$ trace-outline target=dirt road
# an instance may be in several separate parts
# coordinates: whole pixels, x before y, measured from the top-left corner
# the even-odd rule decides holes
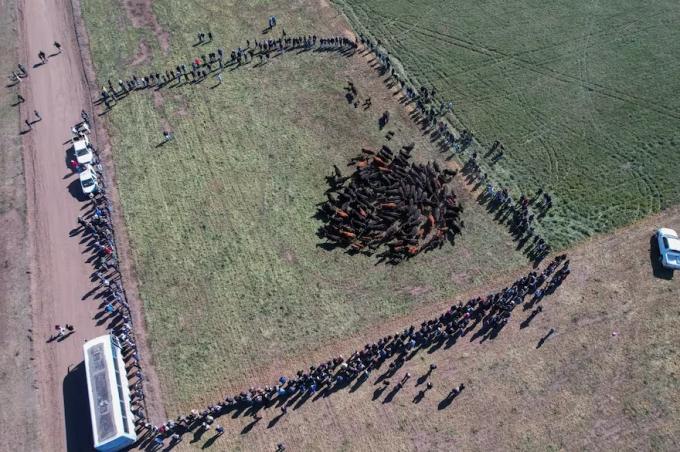
[[[66,159],[69,146],[62,144],[70,138],[70,128],[80,120],[80,112],[90,106],[90,93],[85,79],[83,63],[76,39],[72,4],[67,0],[21,0],[18,5],[20,50],[19,58],[29,70],[29,75],[21,84],[21,92],[27,101],[21,105],[27,204],[28,242],[30,261],[30,288],[33,316],[34,361],[39,419],[31,424],[37,426],[39,450],[91,450],[92,444],[84,378],[82,346],[85,341],[106,333],[106,322],[96,320],[101,301],[93,297],[95,285],[90,278],[92,267],[86,262],[90,256],[87,242],[79,235],[71,235],[77,224],[76,219],[88,206],[76,198],[80,195],[79,179],[67,168]],[[76,333],[61,342],[46,342],[54,331],[54,325],[68,322],[76,326]],[[50,55],[46,64],[35,67],[40,50]],[[43,118],[29,130],[23,120],[35,121],[34,109]],[[58,55],[52,43],[56,40],[62,44],[63,52]],[[90,110],[90,116],[96,119],[96,114]]]

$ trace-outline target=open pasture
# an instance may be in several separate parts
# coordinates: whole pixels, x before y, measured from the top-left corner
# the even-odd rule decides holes
[[[148,90],[125,97],[107,114],[120,193],[144,303],[153,354],[169,413],[194,407],[191,402],[237,387],[258,368],[280,364],[389,318],[405,314],[415,306],[442,301],[526,262],[502,227],[496,225],[459,183],[454,187],[465,206],[463,231],[454,245],[421,255],[397,266],[377,265],[375,258],[321,249],[316,232],[320,224],[314,217],[335,164],[342,168],[365,146],[379,147],[388,129],[396,133],[389,145],[395,149],[415,140],[417,161],[441,157],[410,121],[407,114],[362,57],[329,52],[289,52],[255,68],[256,62],[235,70],[225,69],[221,85],[214,79],[156,92]],[[175,66],[220,47],[227,51],[262,37],[267,18],[274,13],[288,35],[337,35],[347,29],[342,17],[328,4],[303,2],[139,2],[134,6],[116,1],[87,0],[82,4],[100,84]],[[349,79],[355,83],[362,98],[371,97],[373,106],[368,111],[348,105],[343,88]],[[197,31],[213,32],[214,42],[205,46],[194,46]],[[381,132],[376,122],[384,109],[393,113],[389,126]],[[160,147],[161,130],[173,130],[176,139]]]
[[[412,81],[437,88],[439,99],[455,102],[455,117],[449,117],[453,125],[471,130],[486,150],[497,138],[507,147],[506,158],[495,165],[482,164],[494,183],[509,187],[517,196],[542,188],[554,194],[554,208],[542,222],[541,233],[554,246],[561,247],[596,233],[608,231],[679,202],[680,198],[680,164],[677,156],[680,145],[680,81],[676,75],[680,58],[680,3],[670,0],[643,3],[627,0],[601,2],[487,1],[425,0],[416,3],[404,0],[335,0],[338,7],[344,11],[356,32],[372,35],[399,61]]]
[[[459,182],[454,187],[465,206],[465,228],[455,244],[395,266],[375,265],[374,258],[318,248],[316,211],[334,164],[342,168],[363,146],[376,147],[385,140],[376,123],[383,110],[391,111],[392,148],[416,141],[416,159],[444,158],[413,124],[362,56],[331,53],[295,53],[274,58],[263,66],[226,70],[221,85],[215,80],[154,93],[149,90],[126,97],[107,114],[120,190],[153,349],[168,414],[184,413],[252,385],[271,383],[279,375],[351,350],[441,311],[455,299],[484,294],[514,279],[524,261],[509,238]],[[594,448],[677,449],[677,342],[670,332],[677,330],[676,311],[667,301],[677,298],[677,281],[656,279],[650,270],[649,234],[658,221],[678,222],[677,209],[668,214],[582,245],[571,256],[574,273],[529,327],[520,328],[528,313],[520,310],[496,340],[480,343],[463,340],[453,348],[420,353],[403,367],[417,380],[433,361],[440,365],[430,379],[434,388],[416,404],[414,381],[386,401],[370,380],[356,389],[304,404],[276,421],[277,410],[267,410],[259,424],[242,417],[219,419],[228,431],[221,439],[185,440],[179,448],[210,446],[222,450],[270,450],[280,440],[305,450],[404,450],[589,449]],[[637,121],[605,139],[607,152],[594,153],[594,126],[611,135],[622,106],[593,88],[592,120],[566,115],[552,122],[554,96],[563,96],[561,112],[582,107],[566,81],[553,88],[547,75],[539,84],[513,88],[525,110],[509,109],[504,96],[472,85],[466,87],[495,106],[493,121],[464,113],[480,103],[456,99],[461,121],[485,141],[504,140],[510,153],[491,173],[516,188],[545,186],[555,193],[555,207],[541,228],[554,242],[562,245],[631,220],[669,204],[675,186],[661,164],[670,146],[640,147],[640,158],[621,134],[643,134]],[[213,31],[216,47],[232,48],[260,36],[268,16],[275,13],[288,34],[333,35],[346,29],[341,15],[327,5],[303,3],[222,2],[208,6],[167,1],[133,11],[118,2],[87,0],[83,4],[100,83],[182,63],[209,50],[194,46],[196,31]],[[647,130],[666,135],[673,120],[653,110],[643,110],[641,101],[631,107],[631,115],[648,116]],[[372,96],[373,107],[365,111],[346,104],[343,87],[350,78],[362,97]],[[498,131],[485,140],[488,123],[497,128],[504,121],[518,121],[510,136],[527,142],[520,148]],[[543,127],[529,141],[522,111],[543,115]],[[443,403],[452,386],[464,382],[469,389],[452,403]],[[520,69],[509,59],[479,66],[490,71],[502,64],[519,77]],[[668,182],[653,193],[640,188],[651,179]],[[556,146],[564,126],[582,131]],[[175,132],[175,140],[157,148],[164,128]],[[415,21],[399,43],[426,28]],[[545,151],[531,146],[538,142],[555,146],[547,161]],[[557,333],[537,349],[537,342],[552,327]],[[541,113],[528,104],[541,101],[549,111]],[[374,34],[390,43],[377,25]],[[451,79],[445,85],[465,91]]]
[[[657,224],[679,224],[680,210],[674,208],[607,236],[600,236],[569,251],[573,271],[557,291],[542,302],[543,312],[528,324],[529,311],[517,306],[509,323],[494,340],[483,342],[471,335],[461,338],[454,346],[420,351],[399,370],[386,390],[377,380],[383,369],[377,370],[361,387],[343,390],[324,398],[303,404],[278,420],[278,409],[264,410],[262,420],[245,434],[251,418],[223,416],[219,420],[228,432],[217,440],[211,450],[273,450],[276,443],[283,441],[292,450],[317,451],[337,450],[348,451],[487,451],[491,450],[538,451],[585,450],[674,451],[680,447],[680,373],[677,299],[680,295],[677,278],[667,279],[656,265],[654,247],[650,247],[650,237]],[[304,359],[292,359],[287,367],[293,369],[362,347],[365,343],[439,314],[452,302],[425,306],[408,317],[381,323],[344,342],[329,347]],[[485,294],[513,281],[515,275],[506,275],[487,287],[461,296],[457,301]],[[432,362],[439,367],[426,378],[434,385],[421,400],[417,395],[425,386],[423,378]],[[401,390],[395,392],[394,385],[408,371],[413,376]],[[446,396],[461,382],[467,387],[461,395],[452,400]],[[270,381],[276,380],[280,367],[260,371]],[[552,327],[555,331],[546,341],[540,341]],[[210,441],[208,434],[197,446]]]

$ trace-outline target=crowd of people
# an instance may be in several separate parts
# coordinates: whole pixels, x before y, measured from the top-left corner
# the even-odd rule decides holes
[[[284,416],[292,400],[326,396],[355,382],[362,383],[386,363],[388,368],[376,381],[386,388],[405,362],[421,350],[446,344],[452,345],[461,337],[468,335],[481,323],[473,338],[492,339],[503,329],[515,308],[522,303],[528,310],[557,288],[569,273],[569,262],[564,255],[557,257],[542,273],[532,272],[499,292],[457,304],[439,316],[369,344],[345,358],[341,355],[299,372],[290,377],[283,376],[273,385],[249,389],[227,397],[207,407],[158,425],[148,422],[145,413],[143,382],[129,308],[121,284],[114,236],[110,220],[111,206],[104,185],[91,198],[91,212],[77,219],[82,232],[91,238],[95,269],[93,276],[100,284],[105,301],[103,312],[111,318],[111,329],[122,345],[132,378],[131,385],[136,424],[145,431],[144,439],[160,447],[169,439],[171,445],[178,443],[187,432],[207,431],[214,427],[216,435],[222,435],[224,428],[216,423],[216,418],[230,412],[252,416],[256,423],[261,417],[260,411],[277,406]],[[341,51],[356,50],[359,43],[346,37],[319,38],[315,35],[288,37],[283,30],[281,38],[246,41],[245,47],[238,47],[227,53],[221,48],[195,58],[192,62],[140,77],[135,76],[102,87],[100,102],[108,108],[132,92],[153,87],[157,89],[189,83],[200,83],[215,71],[219,77],[226,67],[238,68],[258,58],[261,65],[273,56],[293,50]],[[443,115],[453,110],[453,102],[435,101],[436,89],[414,88],[395,71],[389,56],[368,38],[360,35],[359,42],[376,55],[382,72],[388,72],[400,86],[406,99],[413,103],[425,126],[434,130],[441,142],[457,153],[463,153],[474,140],[474,135],[466,130],[457,134],[441,119]],[[533,230],[534,215],[529,211],[529,206],[546,211],[553,204],[547,192],[531,200],[523,196],[515,203],[507,189],[496,189],[477,165],[477,156],[474,152],[466,165],[467,172],[486,184],[484,194],[490,205],[509,216],[508,223],[519,241],[532,239],[534,257],[548,255],[549,247]],[[503,159],[505,148],[497,141],[489,154],[495,162]],[[212,33],[198,33],[199,45],[213,42]],[[454,398],[464,390],[464,383],[452,388],[447,398]],[[403,388],[411,375],[406,372],[394,387]],[[530,320],[543,310],[540,305],[532,311]],[[89,131],[89,120],[83,115],[84,128]],[[423,399],[426,391],[422,389],[415,398]],[[276,25],[275,18],[270,18],[269,29]],[[165,141],[173,136],[166,131]],[[433,364],[428,374],[437,367]],[[370,108],[370,99],[364,103]]]
[[[222,81],[222,72],[227,66],[236,68],[249,63],[258,58],[260,64],[264,64],[273,56],[293,50],[318,50],[355,51],[360,44],[375,56],[378,62],[378,69],[381,74],[389,73],[394,82],[398,83],[407,102],[414,105],[417,118],[425,129],[431,130],[443,149],[462,155],[474,141],[474,135],[466,129],[456,133],[442,117],[453,110],[453,102],[436,99],[437,89],[423,86],[416,88],[396,71],[388,54],[381,47],[381,43],[360,34],[356,40],[343,36],[328,37],[324,38],[313,35],[290,37],[282,30],[281,37],[247,41],[244,47],[235,47],[228,55],[221,47],[209,53],[198,56],[188,64],[180,64],[163,72],[153,72],[140,78],[133,74],[131,78],[118,81],[117,86],[110,80],[102,89],[99,101],[109,108],[117,101],[134,91],[152,88],[160,89],[168,86],[173,87],[188,83],[199,83],[207,79],[214,72],[219,85]],[[513,236],[520,244],[529,258],[539,261],[552,251],[547,241],[536,232],[535,224],[552,206],[552,200],[549,194],[542,191],[537,194],[544,197],[540,204],[530,203],[524,194],[515,200],[509,188],[492,184],[487,173],[482,171],[479,163],[481,159],[476,152],[472,152],[464,166],[464,172],[471,181],[485,188],[480,201],[487,203],[489,210],[499,212],[498,218],[507,224]],[[504,158],[506,153],[505,145],[496,140],[484,156],[495,164]],[[212,32],[197,34],[199,44],[211,43],[213,39]],[[389,112],[384,112],[379,121],[382,129],[389,120]],[[272,16],[268,22],[268,30],[276,27],[276,18]],[[364,104],[367,109],[371,104],[369,97]],[[532,209],[539,211],[533,214]]]
[[[463,167],[463,173],[467,175],[470,181],[484,187],[483,191],[478,198],[481,203],[486,205],[489,212],[494,213],[497,220],[508,227],[513,237],[529,258],[535,261],[540,261],[551,252],[550,246],[540,234],[535,229],[537,219],[543,217],[552,206],[552,197],[541,189],[531,197],[521,194],[518,199],[514,199],[508,188],[495,186],[489,179],[486,173],[482,172],[477,162],[478,156],[474,151]]]
[[[89,209],[77,218],[78,226],[75,233],[88,239],[88,250],[92,255],[91,262],[93,266],[92,280],[98,284],[94,291],[102,302],[100,306],[101,311],[97,316],[100,323],[108,322],[107,329],[117,338],[122,350],[129,379],[132,409],[136,424],[142,426],[146,419],[146,409],[144,387],[144,377],[141,369],[139,351],[136,344],[131,311],[122,283],[116,241],[112,223],[112,203],[108,197],[104,178],[99,176],[97,190],[89,195]],[[73,135],[72,141],[78,140],[89,134],[91,128],[89,115],[84,109],[81,113],[82,121],[74,126],[71,131]],[[104,167],[99,162],[87,167],[103,176]],[[85,166],[76,163],[72,168],[78,171],[83,170]],[[92,148],[95,163],[97,161],[96,150]]]
[[[485,189],[479,200],[487,204],[490,211],[497,211],[501,220],[508,226],[513,237],[524,249],[525,254],[532,260],[539,261],[551,252],[550,246],[535,230],[536,219],[543,217],[552,206],[552,197],[541,189],[535,196],[543,198],[539,202],[535,203],[522,193],[516,200],[508,188],[495,185],[491,182],[487,173],[482,171],[480,164],[481,159],[474,150],[465,163],[463,170],[471,182],[479,184]],[[474,143],[474,135],[466,129],[456,133],[443,118],[445,114],[453,111],[453,101],[436,100],[437,89],[423,86],[416,88],[396,71],[390,57],[382,47],[381,42],[360,34],[359,41],[369,52],[373,54],[378,62],[377,70],[382,76],[388,72],[394,83],[398,83],[406,102],[414,106],[414,117],[425,130],[430,131],[434,140],[438,142],[441,149],[461,156]],[[489,165],[494,165],[506,157],[506,147],[497,139],[483,156],[489,160]],[[535,215],[530,209],[537,210]]]
[[[140,416],[138,420],[145,430],[144,439],[160,447],[167,441],[172,445],[178,443],[187,432],[205,432],[214,427],[215,434],[220,436],[225,429],[215,422],[218,417],[231,412],[252,416],[255,422],[262,418],[260,412],[276,405],[284,416],[287,412],[290,400],[324,396],[355,382],[367,381],[373,373],[389,360],[388,369],[378,378],[383,387],[389,386],[391,377],[397,374],[399,368],[419,350],[438,344],[454,343],[459,338],[468,334],[481,323],[473,338],[481,337],[482,341],[493,338],[504,328],[514,308],[523,302],[526,310],[534,307],[548,294],[555,290],[569,273],[569,262],[565,256],[559,256],[541,273],[532,272],[501,291],[483,298],[476,298],[454,306],[437,318],[424,322],[418,327],[412,325],[400,333],[387,336],[346,358],[340,356],[298,372],[290,378],[283,376],[273,385],[249,389],[208,406],[202,411],[196,410],[160,425],[154,425]],[[258,59],[258,64],[264,64],[273,56],[293,50],[357,50],[358,42],[345,37],[320,38],[314,35],[288,38],[283,30],[281,38],[246,41],[245,47],[238,47],[227,53],[221,48],[197,57],[188,64],[181,64],[164,71],[118,81],[117,88],[111,81],[103,88],[100,101],[108,108],[116,101],[136,90],[203,82],[215,71],[220,82],[223,70],[228,67],[237,68]],[[479,168],[477,152],[473,152],[464,167],[466,174],[484,186],[483,198],[492,210],[497,210],[517,240],[529,243],[531,257],[540,261],[550,252],[549,246],[534,230],[535,215],[530,208],[542,215],[553,205],[549,193],[539,192],[532,200],[523,195],[515,201],[507,188],[496,188]],[[456,134],[442,118],[453,109],[453,101],[436,101],[436,90],[422,86],[417,89],[412,86],[395,71],[389,56],[368,38],[361,36],[358,41],[376,55],[381,73],[388,73],[399,84],[406,100],[414,105],[420,121],[435,134],[441,144],[457,154],[463,154],[474,141],[474,135],[466,130]],[[495,142],[486,156],[494,163],[504,159],[506,149],[500,142]],[[446,398],[453,399],[466,387],[461,384],[452,389]],[[212,35],[198,34],[199,43],[204,44],[212,41]],[[533,309],[525,324],[542,312],[542,306]],[[406,373],[394,388],[402,388],[411,374]],[[422,399],[427,391],[422,389],[415,399]],[[383,115],[380,124],[385,125],[390,118]],[[355,98],[357,94],[350,84],[348,90]],[[143,392],[135,391],[135,396],[143,397]],[[364,103],[370,108],[370,99]],[[270,29],[276,25],[270,21]]]
[[[98,282],[97,287],[87,295],[97,293],[96,297],[102,300],[101,311],[97,316],[101,323],[108,321],[107,327],[118,340],[125,358],[132,398],[132,407],[137,424],[142,426],[146,419],[146,408],[143,385],[144,379],[141,369],[139,352],[137,348],[130,309],[122,284],[119,268],[118,253],[111,219],[112,205],[107,195],[103,174],[104,168],[99,162],[96,149],[88,142],[91,129],[90,115],[82,109],[80,121],[70,129],[69,152],[74,152],[73,145],[79,141],[85,143],[94,156],[89,163],[78,163],[76,154],[68,158],[68,165],[75,174],[87,170],[98,173],[97,189],[89,195],[89,209],[77,218],[78,227],[73,231],[73,235],[81,235],[88,240],[87,250],[92,254],[92,259],[87,259],[93,266],[92,280]],[[47,341],[62,342],[76,331],[74,324],[55,325],[53,334]],[[25,65],[17,64],[18,71],[13,71],[9,77],[13,83],[10,87],[18,85],[30,75]],[[55,40],[54,45],[56,52],[50,55],[41,50],[38,54],[39,62],[34,67],[48,65],[49,59],[62,53],[62,45]],[[33,110],[34,119],[28,119],[24,121],[28,128],[23,133],[30,131],[35,123],[42,120],[40,112]],[[24,103],[26,99],[17,92],[17,101],[14,106]]]
[[[200,83],[208,79],[211,73],[215,73],[215,77],[221,84],[222,74],[225,68],[235,69],[250,63],[257,57],[259,65],[267,63],[270,58],[295,50],[304,51],[312,50],[321,52],[332,51],[343,52],[354,51],[357,47],[356,42],[344,36],[318,37],[314,34],[302,36],[287,36],[284,29],[280,38],[275,38],[247,40],[244,47],[239,46],[226,53],[223,48],[217,48],[213,51],[197,56],[190,62],[179,64],[172,68],[167,68],[161,71],[155,71],[140,77],[134,74],[128,78],[119,80],[115,84],[111,79],[103,86],[97,104],[103,104],[108,109],[112,108],[115,103],[132,92],[151,88],[160,89],[168,87],[176,87],[188,83]],[[213,38],[212,33],[198,33],[199,45],[211,42]]]
[[[29,74],[27,69],[23,64],[19,63],[17,66],[17,70],[11,72],[8,77],[10,81],[10,88],[21,84],[23,80],[27,78]],[[38,53],[39,62],[33,67],[35,67],[47,64],[50,57],[54,57],[62,53],[62,47],[60,43],[54,40],[53,46],[57,49],[55,53],[48,55],[42,49]],[[37,111],[33,111],[37,119],[32,121],[27,118],[24,122],[28,127],[29,132],[32,128],[32,124],[41,120],[41,118]],[[17,102],[12,106],[16,106],[26,101],[25,99],[21,94],[17,92]]]
[[[261,387],[252,387],[237,394],[230,395],[207,406],[202,410],[194,409],[189,413],[167,421],[159,426],[146,422],[144,436],[147,441],[162,444],[168,439],[171,446],[181,441],[183,436],[190,432],[199,435],[215,426],[217,434],[224,430],[216,421],[221,416],[232,413],[232,417],[251,416],[254,424],[262,418],[262,411],[275,408],[279,410],[278,416],[285,416],[293,402],[298,406],[310,398],[325,397],[352,384],[361,385],[387,364],[387,368],[375,381],[375,385],[382,385],[381,391],[392,384],[390,378],[397,376],[401,367],[420,351],[452,346],[459,338],[472,335],[470,342],[482,337],[481,341],[495,338],[505,326],[513,311],[522,304],[525,311],[539,304],[557,289],[570,273],[569,262],[566,255],[559,255],[542,272],[532,271],[498,292],[456,304],[440,315],[417,325],[410,325],[402,331],[382,337],[378,341],[366,344],[361,350],[355,350],[347,359],[341,355],[333,357],[327,361],[299,370],[292,376],[282,376],[273,384]],[[442,403],[448,403],[465,389],[464,383],[454,386]],[[399,376],[393,391],[398,391],[408,383],[411,374],[407,372]],[[417,403],[433,385],[430,381],[425,390],[421,390],[413,400]],[[433,362],[427,374],[421,378],[423,383],[437,367]],[[532,320],[542,309],[535,309],[531,315]]]
[[[326,50],[345,51],[358,49],[359,43],[376,57],[380,74],[389,73],[392,80],[399,85],[406,100],[415,106],[416,117],[426,130],[432,130],[433,136],[443,149],[461,155],[474,143],[474,134],[466,129],[456,133],[442,117],[453,110],[453,101],[438,100],[436,89],[423,86],[416,88],[396,70],[387,52],[383,50],[379,40],[374,41],[361,33],[356,40],[343,36],[328,37],[324,38],[313,35],[289,37],[283,29],[280,38],[246,40],[245,47],[236,47],[227,55],[222,48],[199,56],[188,64],[180,64],[163,72],[153,72],[140,78],[133,74],[131,78],[118,81],[117,86],[109,79],[107,86],[102,87],[100,102],[109,108],[118,100],[135,91],[154,87],[158,89],[168,86],[173,87],[188,83],[199,83],[207,79],[211,73],[216,72],[215,78],[222,83],[222,71],[227,67],[239,67],[259,58],[259,64],[264,64],[273,56],[297,49],[322,51]],[[515,199],[509,189],[492,183],[487,173],[482,171],[478,152],[472,152],[464,166],[464,172],[472,182],[476,182],[485,189],[479,201],[487,203],[490,211],[497,211],[510,230],[513,236],[524,248],[525,252],[531,259],[539,261],[552,251],[549,245],[536,231],[535,224],[552,206],[552,200],[549,194],[542,191],[537,194],[544,197],[540,204],[530,203],[524,194]],[[505,146],[496,140],[484,156],[495,164],[506,156]],[[197,34],[199,44],[211,43],[213,39],[212,32]],[[384,112],[379,121],[382,129],[389,120],[389,112]],[[276,19],[273,15],[268,21],[268,31],[276,26]],[[351,85],[349,95],[356,99],[355,89]],[[371,101],[369,97],[364,103],[365,108],[370,107]]]

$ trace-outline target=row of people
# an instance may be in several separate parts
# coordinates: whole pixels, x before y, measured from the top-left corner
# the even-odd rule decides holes
[[[146,420],[146,408],[143,385],[144,381],[137,348],[129,304],[122,286],[118,255],[112,219],[112,204],[107,195],[107,190],[102,176],[97,190],[89,195],[89,210],[77,218],[78,232],[89,240],[88,249],[94,258],[91,260],[93,267],[92,280],[99,283],[95,290],[100,290],[103,302],[101,318],[109,321],[108,328],[117,339],[123,353],[129,378],[129,386],[132,399],[132,408],[137,425],[141,428]],[[84,109],[81,113],[82,121],[71,129],[73,140],[84,139],[90,132],[90,117]],[[97,165],[96,171],[103,176],[103,165]],[[99,161],[96,150],[92,148],[95,160]],[[80,170],[79,165],[74,170]]]
[[[464,303],[455,304],[444,313],[417,326],[411,325],[400,332],[386,336],[355,351],[347,358],[340,355],[323,362],[298,371],[292,377],[282,376],[274,384],[250,388],[209,405],[203,410],[192,410],[188,414],[167,421],[159,426],[146,424],[149,434],[171,439],[172,443],[180,441],[183,434],[198,429],[207,429],[219,417],[229,413],[249,415],[257,420],[261,418],[260,411],[279,406],[285,415],[286,401],[299,397],[323,396],[347,387],[353,381],[363,382],[389,361],[388,369],[375,381],[389,384],[389,380],[407,360],[412,359],[418,351],[445,344],[453,345],[458,338],[470,335],[480,323],[482,324],[471,340],[480,337],[491,340],[503,329],[515,308],[524,302],[526,308],[541,302],[545,296],[553,293],[570,273],[569,264],[566,255],[559,255],[541,272],[533,271],[500,291],[486,296],[473,298]],[[446,397],[455,397],[465,386],[460,385]],[[402,385],[410,374],[401,379]],[[428,376],[436,366],[431,366]]]
[[[382,48],[379,40],[375,40],[360,34],[359,40],[378,60],[381,73],[389,71],[392,78],[399,83],[404,97],[413,104],[424,127],[433,129],[434,138],[438,139],[441,147],[460,155],[474,142],[474,135],[466,129],[456,134],[441,117],[445,114],[453,111],[453,101],[436,101],[436,89],[423,86],[417,89],[395,71],[389,55]],[[487,183],[489,177],[487,173],[483,173],[477,159],[477,153],[473,152],[463,168],[471,178],[486,186],[483,198],[491,200],[492,207],[510,208],[512,219],[509,223],[511,233],[518,241],[531,243],[526,252],[531,259],[539,260],[550,253],[550,247],[542,236],[535,235],[533,223],[536,218],[519,200],[521,209],[514,209],[515,203],[507,188],[496,189],[491,182]],[[495,164],[505,157],[506,147],[497,139],[485,155],[491,159],[491,164]],[[547,193],[543,193],[543,201],[534,205],[541,210],[540,216],[545,215],[546,211],[552,207],[552,197]]]
[[[126,96],[133,91],[154,88],[160,89],[176,82],[176,86],[182,83],[198,83],[206,79],[210,73],[217,71],[220,76],[225,67],[234,66],[238,67],[252,61],[255,57],[259,57],[261,63],[267,61],[272,53],[282,53],[293,50],[300,49],[326,51],[343,51],[357,49],[356,41],[344,36],[318,37],[314,35],[291,37],[284,35],[276,39],[271,38],[262,40],[246,41],[246,47],[236,47],[228,55],[221,47],[210,53],[198,56],[188,64],[180,64],[162,71],[155,71],[140,77],[134,75],[130,78],[118,80],[117,86],[110,80],[102,88],[98,102],[104,104],[108,110],[116,101]]]

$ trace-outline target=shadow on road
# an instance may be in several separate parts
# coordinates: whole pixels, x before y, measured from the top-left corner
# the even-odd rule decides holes
[[[93,440],[91,427],[85,368],[84,362],[79,362],[66,376],[63,381],[63,392],[66,438],[67,452],[76,452],[93,451]]]

